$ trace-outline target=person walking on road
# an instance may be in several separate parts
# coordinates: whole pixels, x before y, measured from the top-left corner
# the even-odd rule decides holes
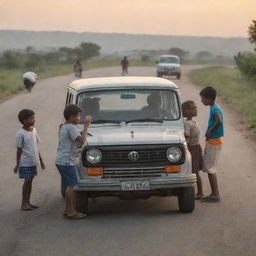
[[[74,65],[73,68],[73,72],[74,70],[75,77],[79,78],[83,77],[82,76],[83,67],[80,60],[77,60]]]
[[[38,78],[37,74],[31,71],[29,71],[23,74],[23,80],[24,86],[30,93],[33,87],[36,83],[38,79]]]
[[[65,186],[65,198],[66,204],[63,216],[68,219],[84,219],[86,216],[86,214],[79,212],[75,210],[74,196],[74,192],[73,188],[78,184],[75,161],[75,151],[78,146],[82,146],[86,138],[87,134],[87,130],[91,122],[91,116],[86,116],[84,120],[84,129],[81,134],[76,125],[80,123],[80,118],[81,108],[74,104],[70,104],[65,108],[64,113],[65,123],[60,126],[59,131],[59,140],[57,152],[55,162],[57,168],[61,176],[63,185]]]
[[[188,148],[191,154],[192,162],[192,173],[195,173],[197,178],[197,194],[195,198],[197,200],[201,199],[203,196],[202,180],[200,174],[199,176],[199,171],[202,170],[203,164],[203,158],[202,149],[199,140],[201,131],[198,124],[194,119],[193,121],[193,117],[197,116],[197,107],[194,101],[189,100],[189,101],[184,102],[182,105],[182,112],[184,117],[186,118],[184,124],[186,141],[187,141]]]
[[[16,165],[14,169],[14,173],[19,173],[19,177],[24,180],[22,191],[22,197],[21,210],[27,211],[28,210],[33,210],[39,207],[31,204],[30,200],[32,188],[32,183],[33,179],[37,174],[37,166],[40,161],[41,168],[45,170],[45,166],[37,146],[40,140],[36,130],[34,127],[35,121],[35,114],[32,110],[28,109],[24,109],[19,112],[18,117],[19,120],[23,126],[21,129],[19,129],[16,135],[16,145],[17,149],[16,160]]]
[[[120,65],[121,63],[122,69],[122,75],[125,76],[123,75],[128,74],[128,70],[129,62],[127,58],[127,56],[124,56],[123,60],[122,58]]]
[[[205,106],[210,106],[210,113],[208,122],[208,126],[205,135],[206,139],[203,160],[203,171],[207,173],[212,191],[211,194],[205,197],[201,198],[202,202],[220,202],[220,197],[218,189],[217,177],[216,173],[217,169],[217,165],[222,146],[224,133],[223,116],[223,112],[221,108],[215,103],[216,95],[216,91],[213,87],[209,86],[200,91],[201,101]]]

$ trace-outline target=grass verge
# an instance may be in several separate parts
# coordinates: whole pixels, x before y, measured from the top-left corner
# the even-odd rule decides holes
[[[256,80],[254,79],[249,80],[245,78],[241,75],[239,71],[233,68],[215,67],[203,68],[205,69],[193,70],[189,75],[191,80],[194,84],[205,87],[210,85],[214,87],[217,91],[219,96],[241,113],[245,116],[247,125],[255,131],[256,131]]]
[[[22,75],[29,70],[21,69],[0,69],[0,101],[20,91],[24,90]],[[73,64],[63,64],[45,65],[32,70],[38,74],[40,79],[63,75],[67,74],[72,73],[72,69]],[[82,63],[86,70],[103,67],[116,66],[120,65],[120,58],[95,58]],[[133,58],[135,59],[130,59],[130,66],[150,66],[155,65],[154,61],[150,59],[146,62],[142,62],[141,59],[137,59]]]

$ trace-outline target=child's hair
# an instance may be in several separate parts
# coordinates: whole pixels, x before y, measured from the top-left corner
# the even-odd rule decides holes
[[[72,116],[75,116],[76,115],[82,111],[80,107],[74,104],[72,104],[68,105],[65,109],[63,115],[64,113],[64,117],[66,121],[67,120]]]
[[[216,98],[216,94],[217,94],[215,89],[213,87],[209,86],[207,87],[206,87],[200,91],[200,95],[206,98],[210,99],[214,101]]]
[[[24,124],[24,120],[26,120],[30,118],[31,116],[35,115],[34,111],[29,109],[22,109],[18,114],[18,118],[21,124]]]
[[[187,111],[186,113],[187,109],[188,109],[193,105],[195,105],[195,102],[191,100],[189,100],[182,103],[182,112],[184,117],[187,117]]]

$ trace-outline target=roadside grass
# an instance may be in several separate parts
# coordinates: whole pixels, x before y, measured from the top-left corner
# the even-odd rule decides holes
[[[10,96],[19,92],[20,91],[24,90],[22,75],[29,69],[0,69],[0,101]],[[44,65],[39,67],[32,70],[38,74],[40,79],[63,75],[68,74],[73,72],[72,68],[74,64],[64,64]],[[97,68],[115,66],[120,66],[120,58],[114,58],[104,57],[102,58],[97,58],[91,59],[82,63],[86,70],[93,69]],[[131,66],[151,66],[155,65],[154,60],[150,59],[146,62],[142,62],[140,58],[131,58],[129,60]]]
[[[191,71],[189,75],[193,83],[200,86],[204,87],[208,86],[212,86],[216,89],[219,96],[232,106],[243,115],[246,119],[247,125],[255,131],[256,131],[256,79],[248,79],[242,76],[238,70],[233,68],[219,67],[210,67],[207,68],[196,70]]]

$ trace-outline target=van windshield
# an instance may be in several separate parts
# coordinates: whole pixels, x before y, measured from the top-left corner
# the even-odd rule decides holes
[[[160,57],[159,62],[160,63],[170,63],[179,64],[180,62],[178,58],[176,57]]]
[[[104,121],[115,122],[127,122],[132,121],[151,120],[155,119],[156,121],[175,120],[180,119],[180,112],[177,94],[174,90],[158,89],[116,89],[112,90],[104,90],[89,92],[83,92],[78,95],[77,101],[77,105],[79,105],[82,110],[81,115],[81,123],[83,123],[84,117],[88,115],[92,116],[92,122],[104,123]]]

